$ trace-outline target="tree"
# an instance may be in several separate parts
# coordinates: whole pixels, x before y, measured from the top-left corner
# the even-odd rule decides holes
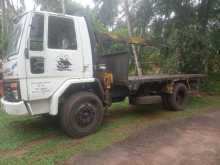
[[[51,0],[53,1],[49,0],[35,0],[35,2],[36,4],[41,6],[41,10],[60,13],[64,12],[62,10],[62,0]]]
[[[216,12],[219,8],[218,1],[215,0],[211,1],[206,0],[196,1],[192,1],[178,0],[180,1],[172,0],[159,0],[155,1],[153,10],[154,12],[154,16],[157,15],[152,20],[151,28],[153,32],[153,36],[157,39],[158,42],[164,42],[169,48],[168,54],[174,56],[178,62],[177,61],[177,66],[180,72],[193,72],[197,73],[202,71],[204,72],[208,72],[208,68],[211,57],[209,36],[211,28],[214,25],[211,23],[212,17],[213,12],[216,17],[217,13]]]
[[[98,19],[106,26],[112,27],[114,25],[116,17],[118,16],[118,11],[119,13],[118,7],[120,3],[120,0],[94,0],[95,4],[95,10],[94,10],[96,13]]]
[[[133,37],[133,35],[131,21],[130,13],[129,8],[128,0],[124,0],[124,8],[127,21],[127,23],[128,33],[129,37]],[[142,74],[142,70],[139,62],[138,55],[135,45],[132,44],[131,47],[132,47],[132,51],[134,56],[135,64],[137,70],[138,76],[141,76]]]
[[[6,40],[9,29],[11,22],[12,18],[18,15],[23,12],[25,8],[24,1],[25,0],[18,0],[18,4],[21,4],[17,6],[14,5],[13,1],[9,0],[1,0],[0,6],[2,10],[1,27],[1,35],[0,44],[0,55],[5,54],[6,44],[7,41]]]

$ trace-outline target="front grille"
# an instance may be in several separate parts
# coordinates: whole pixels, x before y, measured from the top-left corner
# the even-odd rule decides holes
[[[4,99],[7,101],[12,102],[16,102],[20,101],[21,97],[20,96],[20,92],[19,88],[16,90],[17,91],[13,90],[12,91],[11,84],[17,82],[17,80],[12,80],[14,81],[10,80],[12,81],[4,81]],[[18,88],[19,86],[19,85],[18,83]],[[14,93],[17,92],[17,94]]]

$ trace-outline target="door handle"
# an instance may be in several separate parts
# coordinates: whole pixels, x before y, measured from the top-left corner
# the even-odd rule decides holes
[[[84,72],[89,68],[89,64],[85,65],[83,67],[83,72]]]

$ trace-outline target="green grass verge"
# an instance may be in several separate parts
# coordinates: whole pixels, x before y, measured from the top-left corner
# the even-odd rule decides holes
[[[208,96],[203,98],[192,98],[190,103],[186,111],[176,112],[165,111],[160,105],[136,107],[129,107],[127,101],[118,104],[114,104],[110,111],[107,112],[103,126],[96,134],[80,139],[71,139],[65,136],[60,129],[56,121],[45,117],[12,117],[0,112],[0,165],[18,165],[29,164],[36,165],[41,164],[50,165],[64,161],[74,155],[85,152],[98,151],[116,142],[124,140],[135,131],[163,121],[173,120],[179,118],[190,117],[204,113],[211,112],[212,110],[220,108],[220,96]]]

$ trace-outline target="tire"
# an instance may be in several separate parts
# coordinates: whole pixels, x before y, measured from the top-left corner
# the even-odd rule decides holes
[[[66,102],[63,107],[60,114],[60,119],[62,128],[65,132],[65,133],[71,137],[76,138],[83,137],[93,133],[97,131],[97,129],[101,126],[103,119],[104,114],[104,110],[103,105],[99,97],[92,93],[88,92],[81,92],[71,96]]]
[[[184,110],[187,102],[188,95],[187,88],[185,84],[179,83],[180,84],[176,84],[176,86],[175,86],[173,94],[169,95],[167,95],[167,104],[169,108],[170,109],[175,111],[179,111]]]

